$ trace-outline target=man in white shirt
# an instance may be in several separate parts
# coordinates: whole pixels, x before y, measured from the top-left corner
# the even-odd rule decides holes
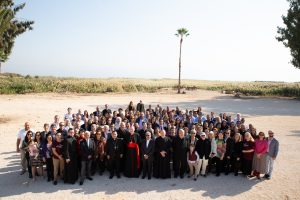
[[[24,129],[21,129],[17,135],[16,150],[18,152],[20,152],[21,158],[21,162],[22,170],[20,174],[21,175],[22,175],[26,172],[27,164],[26,158],[25,155],[26,152],[24,151],[26,150],[20,149],[22,145],[22,144],[27,132],[31,130],[34,134],[34,132],[30,127],[30,126],[29,122],[26,122],[24,126]]]

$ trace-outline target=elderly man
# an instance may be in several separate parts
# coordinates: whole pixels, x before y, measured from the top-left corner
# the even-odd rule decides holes
[[[86,178],[90,180],[94,180],[91,177],[91,169],[92,161],[95,151],[95,146],[94,142],[90,137],[90,132],[88,131],[86,131],[84,135],[84,139],[80,141],[80,146],[81,164],[81,172],[80,185],[82,185],[84,181],[85,177]]]
[[[173,153],[174,171],[174,177],[177,178],[179,174],[181,179],[182,178],[183,178],[185,173],[187,170],[187,158],[188,146],[188,142],[186,138],[185,139],[184,130],[180,128],[178,136],[177,136],[173,139],[173,143],[172,145],[173,149]]]
[[[21,146],[23,141],[25,137],[27,132],[30,131],[34,132],[30,127],[30,126],[29,122],[26,122],[24,126],[24,129],[21,129],[17,135],[16,150],[18,152],[20,152],[21,158],[21,162],[22,170],[20,174],[21,175],[22,175],[26,172],[27,164],[26,158],[25,155],[26,154],[25,150],[21,149]],[[29,172],[29,176],[32,177],[31,172]]]
[[[148,179],[151,179],[152,174],[153,162],[153,156],[155,148],[154,144],[154,140],[151,139],[151,134],[148,130],[145,134],[145,137],[146,139],[142,141],[141,148],[141,155],[143,166],[143,174],[142,176],[143,180],[146,176],[146,172],[148,176]]]
[[[266,173],[264,177],[264,178],[269,179],[271,178],[273,169],[274,161],[276,158],[278,154],[279,148],[279,142],[274,137],[274,132],[270,130],[268,132],[268,150],[266,160],[267,160]]]
[[[123,146],[122,139],[117,138],[117,132],[115,131],[112,132],[112,137],[109,139],[108,139],[106,147],[106,151],[108,163],[110,174],[109,178],[112,179],[114,175],[115,172],[117,176],[119,179],[120,177],[120,171],[121,159],[123,156]]]

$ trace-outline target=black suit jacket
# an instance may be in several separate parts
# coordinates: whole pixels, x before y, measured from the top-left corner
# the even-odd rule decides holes
[[[93,157],[95,152],[95,145],[94,140],[90,139],[89,138],[90,142],[89,140],[89,147],[86,140],[87,139],[83,139],[80,143],[80,147],[81,159],[83,161],[91,160],[92,158],[89,159],[88,157],[90,156]]]
[[[120,158],[120,154],[123,154],[124,147],[123,143],[123,139],[118,138],[117,137],[115,141],[113,138],[109,138],[107,141],[106,146],[106,154],[110,156],[112,158]]]
[[[146,140],[144,140],[142,141],[140,149],[141,149],[141,153],[142,159],[144,159],[144,155],[148,155],[149,158],[147,158],[152,160],[153,159],[153,155],[155,148],[155,143],[153,139],[152,139],[149,141],[148,148],[146,146]]]

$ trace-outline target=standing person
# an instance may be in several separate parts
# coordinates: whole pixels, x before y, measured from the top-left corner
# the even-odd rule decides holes
[[[46,143],[44,143],[42,150],[43,153],[42,154],[44,163],[46,163],[47,176],[47,180],[49,183],[52,179],[53,181],[53,169],[52,152],[52,137],[50,133],[46,135]]]
[[[222,170],[223,162],[226,151],[226,144],[224,140],[224,136],[222,132],[219,132],[218,134],[218,138],[216,140],[217,147],[216,162],[216,176],[220,176],[220,174]]]
[[[65,161],[64,174],[64,182],[67,183],[75,184],[78,178],[77,163],[77,142],[74,136],[75,132],[74,129],[70,128],[68,131],[68,135],[66,139],[64,141],[64,149],[63,153]]]
[[[197,152],[199,156],[199,171],[201,167],[201,175],[205,177],[206,177],[206,168],[208,164],[208,160],[211,153],[211,142],[206,137],[206,135],[203,131],[200,136],[201,137],[197,142],[195,147]]]
[[[208,139],[211,143],[211,151],[208,162],[208,172],[211,172],[211,170],[216,162],[217,148],[217,146],[214,133],[215,132],[211,131],[208,134]]]
[[[101,132],[99,129],[96,134],[95,144],[96,148],[95,157],[95,161],[96,165],[95,166],[95,170],[96,170],[98,166],[99,170],[99,175],[102,175],[105,169],[105,164],[106,158],[105,160],[106,154],[106,139],[103,137],[101,137]],[[114,132],[113,130],[112,132]]]
[[[224,157],[224,161],[225,175],[227,175],[231,172],[233,171],[233,161],[234,145],[234,138],[232,137],[231,136],[230,130],[226,130],[225,133],[226,150],[225,156]]]
[[[44,129],[45,130],[41,132],[41,137],[42,143],[47,143],[47,135],[49,132],[49,124],[47,123],[45,123],[43,127]]]
[[[240,133],[236,133],[234,137],[234,141],[233,148],[232,158],[231,158],[233,162],[232,163],[233,167],[234,175],[237,176],[241,166],[241,162],[243,146],[242,137]]]
[[[155,163],[154,167],[153,176],[157,178],[163,178],[163,179],[167,178],[171,178],[170,161],[170,155],[171,151],[172,143],[169,137],[166,137],[166,133],[165,130],[161,130],[163,131],[160,131],[160,135],[155,141]]]
[[[125,164],[124,175],[127,177],[139,177],[140,163],[140,151],[139,147],[140,143],[140,138],[139,134],[135,133],[135,129],[132,125],[129,129],[129,135],[128,133],[125,137],[126,151]]]
[[[21,170],[20,175],[23,175],[26,171],[27,166],[28,168],[27,160],[25,154],[26,154],[26,150],[22,148],[21,147],[25,138],[27,138],[24,136],[26,136],[28,131],[31,131],[33,135],[33,131],[34,132],[30,127],[30,126],[29,122],[25,122],[24,127],[24,129],[21,129],[17,135],[16,150],[18,152],[20,152],[21,159],[21,163],[22,171]],[[31,173],[31,169],[29,173],[30,175]]]
[[[109,170],[110,174],[109,178],[112,179],[114,175],[115,171],[118,179],[119,177],[120,179],[120,169],[121,159],[123,156],[123,146],[122,139],[118,138],[117,137],[117,131],[113,131],[110,139],[108,139],[105,149],[107,157],[108,165]]]
[[[53,184],[56,185],[57,185],[57,179],[58,181],[57,175],[58,177],[58,172],[60,172],[60,177],[63,178],[64,164],[63,154],[62,156],[63,149],[62,136],[60,132],[59,131],[56,135],[55,139],[52,145],[53,160],[54,176],[54,180]]]
[[[266,159],[267,161],[267,166],[266,173],[264,177],[265,178],[269,179],[271,178],[273,169],[274,161],[276,158],[278,154],[279,148],[279,142],[274,137],[274,132],[270,130],[268,131],[268,135],[269,137],[267,138],[268,144],[268,150]]]
[[[253,157],[254,151],[254,147],[255,145],[254,140],[249,132],[246,132],[244,136],[243,147],[242,154],[243,158],[242,163],[242,170],[244,175],[249,176],[251,175],[252,167]]]
[[[136,107],[137,111],[145,113],[145,109],[144,104],[141,99],[139,103],[138,103]]]
[[[173,155],[174,169],[174,178],[177,178],[179,174],[180,176],[180,178],[184,178],[184,174],[187,170],[187,159],[188,143],[187,139],[184,136],[184,130],[180,128],[178,136],[175,137],[172,142],[173,151]]]
[[[84,138],[80,143],[81,161],[81,172],[80,185],[84,184],[83,183],[85,178],[86,178],[89,180],[93,180],[93,178],[91,176],[91,167],[94,154],[95,150],[95,146],[94,142],[90,137],[90,133],[89,131],[85,131]]]
[[[32,172],[30,160],[29,151],[29,146],[32,141],[32,136],[33,132],[31,131],[27,131],[27,132],[24,139],[23,139],[22,143],[21,150],[24,151],[24,155],[26,163],[26,166],[25,171],[26,169],[27,168],[28,168],[29,178],[32,178]]]
[[[30,159],[30,163],[32,171],[33,180],[35,181],[36,180],[37,168],[38,167],[42,167],[40,156],[40,152],[39,145],[41,144],[39,144],[33,140],[31,140],[28,144],[29,155]],[[37,131],[36,135],[39,135],[38,137],[40,137],[40,135],[39,131],[38,133]],[[42,169],[41,172],[42,174]]]
[[[195,144],[192,144],[192,142],[189,146],[189,150],[187,154],[187,160],[190,171],[189,169],[189,176],[187,177],[190,177],[194,175],[194,181],[196,181],[200,170],[199,159],[199,155],[195,149]]]
[[[258,180],[259,178],[260,180],[260,174],[265,174],[266,172],[266,158],[268,147],[268,142],[265,138],[265,136],[264,132],[259,132],[259,137],[255,142],[254,154],[253,161],[253,167],[252,165],[253,171],[253,176],[256,176]]]
[[[142,141],[141,148],[141,154],[143,165],[143,174],[142,176],[143,180],[146,176],[146,172],[148,176],[148,179],[151,179],[153,166],[153,156],[155,147],[154,140],[151,139],[151,134],[148,130],[145,134],[146,139]]]
[[[39,175],[43,176],[43,171],[44,173],[43,166],[42,153],[42,149],[44,142],[45,141],[42,141],[41,133],[40,132],[36,132],[35,134],[34,141],[34,146],[33,151],[37,151],[32,153],[35,154],[35,157],[33,161],[31,161],[32,166],[36,167],[35,168],[35,173],[37,173]]]

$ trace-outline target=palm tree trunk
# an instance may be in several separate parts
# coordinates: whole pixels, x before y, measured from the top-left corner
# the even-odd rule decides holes
[[[180,43],[180,47],[179,62],[179,71],[178,86],[178,94],[182,93],[180,92],[181,88],[181,55],[182,43],[183,39],[181,37]]]

